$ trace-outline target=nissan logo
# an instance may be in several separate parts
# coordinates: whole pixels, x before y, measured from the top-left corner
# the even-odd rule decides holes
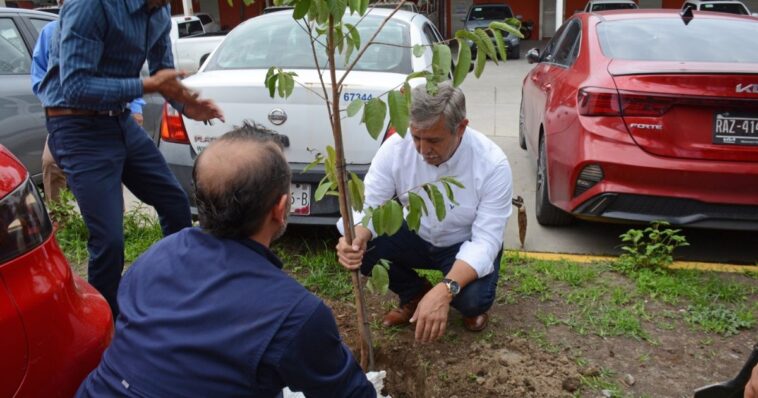
[[[269,112],[268,116],[268,120],[273,124],[278,126],[279,125],[283,124],[287,119],[287,115],[285,111],[281,109],[277,108]]]

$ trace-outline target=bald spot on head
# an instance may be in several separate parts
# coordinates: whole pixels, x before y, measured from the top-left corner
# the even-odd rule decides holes
[[[242,172],[248,172],[265,166],[260,159],[265,159],[263,151],[269,147],[273,147],[280,150],[273,142],[260,142],[249,140],[223,140],[214,143],[204,150],[197,161],[196,182],[206,192],[212,194],[218,194],[226,187]]]

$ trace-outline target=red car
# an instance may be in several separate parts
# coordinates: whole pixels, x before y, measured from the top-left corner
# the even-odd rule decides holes
[[[4,147],[0,145],[0,397],[72,397],[81,382],[98,363],[113,334],[113,322],[108,304],[93,287],[73,273],[54,237],[54,230],[42,201],[24,165]]]
[[[677,10],[627,10],[577,14],[564,23],[542,53],[533,48],[526,56],[535,66],[524,79],[520,117],[520,144],[537,162],[536,214],[541,225],[564,225],[576,219],[634,222],[665,220],[675,225],[732,229],[758,229],[758,21],[754,17],[702,12],[681,16]]]

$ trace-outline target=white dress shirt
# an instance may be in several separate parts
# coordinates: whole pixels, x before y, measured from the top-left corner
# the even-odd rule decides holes
[[[512,209],[512,174],[506,156],[498,146],[481,133],[471,128],[467,128],[457,149],[449,160],[437,166],[427,163],[417,151],[410,133],[403,138],[396,134],[384,142],[373,159],[365,179],[365,207],[376,207],[397,195],[404,207],[408,205],[408,190],[447,176],[454,177],[463,184],[465,188],[452,187],[458,206],[448,200],[441,183],[436,183],[445,196],[446,216],[441,222],[437,220],[432,203],[421,188],[413,191],[425,199],[428,215],[422,215],[418,234],[424,240],[437,247],[444,247],[463,242],[455,258],[464,261],[476,271],[479,278],[487,275],[494,270],[493,262],[502,247],[504,230]],[[356,212],[353,217],[356,225],[361,222],[364,213]],[[342,232],[342,219],[336,224]],[[376,234],[369,222],[369,227],[375,238]]]

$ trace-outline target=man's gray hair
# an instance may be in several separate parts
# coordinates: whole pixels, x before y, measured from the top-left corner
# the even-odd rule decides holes
[[[425,85],[420,85],[413,89],[412,96],[411,112],[410,116],[412,124],[417,128],[425,129],[430,127],[438,120],[440,115],[444,115],[447,126],[451,134],[454,134],[458,125],[466,118],[466,112],[465,97],[463,93],[460,89],[455,87],[449,82],[444,82],[439,84],[437,94],[433,96],[428,93]]]

